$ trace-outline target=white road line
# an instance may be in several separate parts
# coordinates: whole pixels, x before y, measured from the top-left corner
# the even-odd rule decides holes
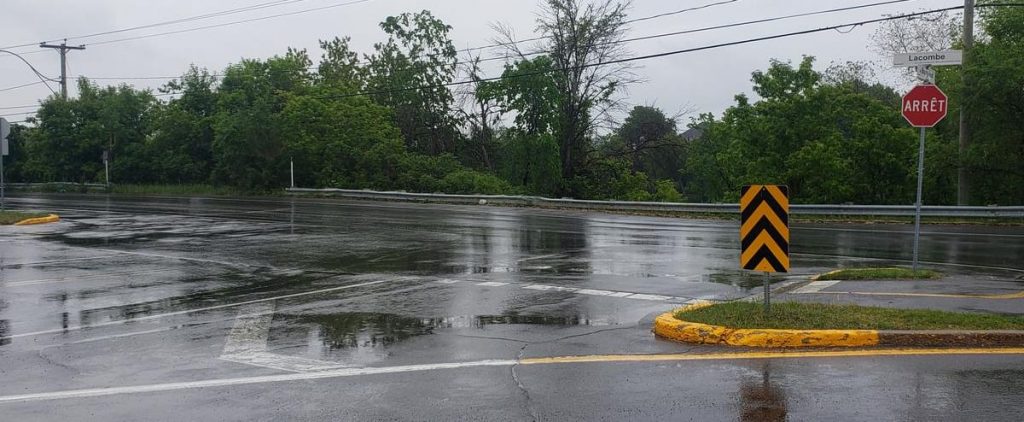
[[[499,282],[480,282],[475,284],[478,286],[489,287],[499,287],[509,285],[509,283]]]
[[[97,274],[74,276],[46,279],[28,280],[11,282],[0,285],[7,287],[14,287],[38,285],[42,284],[61,283],[73,281],[89,280],[93,279],[109,277],[127,277],[139,275],[147,275],[175,271],[178,269],[172,268],[166,268],[162,269],[156,269],[144,271]]]
[[[375,281],[299,293],[241,302],[186,310],[121,320],[117,320],[83,326],[72,326],[65,328],[38,331],[34,332],[16,334],[0,337],[0,339],[10,339],[81,330],[87,328],[92,328],[124,324],[134,322],[157,319],[168,317],[236,307],[251,304],[320,294],[349,289],[374,285],[407,279],[407,277],[395,278],[397,279],[381,280]]]
[[[441,279],[435,281],[436,283],[445,284],[455,284],[460,282],[463,280],[447,279]]]
[[[586,295],[599,296],[610,296],[615,292],[603,290],[581,289],[575,293]]]
[[[292,209],[290,206],[285,208],[279,208],[263,210],[256,210],[246,211],[237,213],[241,215],[247,214],[270,213],[287,211],[291,211]]]
[[[536,284],[521,287],[524,289],[536,290],[547,291],[556,291],[571,292],[575,292],[579,290],[578,288],[574,288],[557,286],[546,285]]]
[[[78,344],[82,344],[100,341],[131,337],[135,336],[153,334],[179,329],[183,326],[179,326],[167,327],[150,330],[132,332],[128,333],[104,336],[94,337],[82,340],[48,346],[46,347],[60,346]]]
[[[274,304],[269,302],[247,305],[240,311],[241,315],[237,318],[227,339],[220,359],[233,362],[292,372],[310,372],[344,368],[350,366],[342,364],[286,355],[278,355],[267,351],[269,335],[274,311]]]
[[[247,353],[221,356],[219,359],[226,361],[296,373],[312,373],[351,367],[351,365],[336,363],[304,358],[295,356],[281,355],[268,352],[251,352]]]
[[[613,292],[607,296],[611,297],[622,298],[626,298],[632,296],[633,294],[634,293],[624,292]]]
[[[835,285],[839,283],[839,280],[824,280],[820,281],[815,281],[797,289],[791,292],[793,294],[804,294],[815,293],[819,292],[824,289]]]
[[[94,249],[90,248],[88,249],[120,254],[156,258],[177,260],[186,261],[206,263],[232,267],[257,268],[270,268],[241,263],[197,258],[184,257],[180,256],[138,252],[126,251],[111,249]]]
[[[7,269],[17,267],[40,265],[47,264],[53,264],[77,261],[95,260],[115,257],[119,255],[104,255],[102,256],[86,257],[55,260],[38,261],[21,263],[11,263],[0,266],[0,269]]]
[[[653,301],[667,301],[673,299],[673,297],[660,295],[648,294],[634,294],[628,297],[629,299],[633,299]]]
[[[545,291],[556,291],[573,293],[585,295],[643,300],[649,301],[674,302],[684,302],[693,299],[651,294],[613,291],[592,289],[585,289],[537,284],[522,286],[522,289]]]
[[[557,257],[562,256],[565,254],[563,253],[556,253],[554,254],[542,255],[523,258],[516,261],[520,263],[534,260],[538,260]]]
[[[434,370],[495,366],[510,366],[516,364],[516,360],[483,360],[479,361],[412,365],[385,367],[347,368],[315,372],[236,378],[130,386],[72,390],[4,396],[0,396],[0,404],[108,396],[126,394],[161,392],[201,388],[231,386],[345,377],[427,371]]]

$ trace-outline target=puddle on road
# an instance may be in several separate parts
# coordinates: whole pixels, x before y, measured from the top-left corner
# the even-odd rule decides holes
[[[743,271],[727,271],[700,275],[699,279],[692,280],[696,282],[724,284],[748,290],[763,287],[763,274]],[[775,274],[771,279],[772,284],[784,281],[783,277]]]
[[[293,338],[297,330],[293,327],[304,325],[310,327],[307,335],[316,337],[326,351],[335,350],[365,348],[385,348],[396,343],[418,336],[434,334],[437,329],[464,328],[482,329],[494,325],[551,325],[555,326],[612,325],[610,321],[594,319],[582,316],[506,315],[486,315],[458,316],[435,318],[417,318],[385,313],[367,313],[353,312],[324,315],[282,315],[278,317],[288,321],[292,335],[282,334]]]

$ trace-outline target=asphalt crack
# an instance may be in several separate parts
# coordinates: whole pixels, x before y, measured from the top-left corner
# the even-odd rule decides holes
[[[524,396],[526,403],[526,409],[531,421],[538,421],[539,417],[534,406],[529,392],[522,382],[517,373],[516,369],[520,364],[526,349],[531,343],[525,343],[520,349],[515,360],[515,364],[512,365],[510,370],[511,376],[517,387]]]
[[[511,378],[525,399],[527,412],[531,421],[536,421],[540,420],[530,394],[516,370],[524,357],[527,348],[532,345],[554,343],[570,339],[583,337],[607,332],[630,329],[636,329],[639,325],[629,325],[629,326],[601,329],[578,334],[569,335],[542,341],[530,342],[526,341],[501,338],[487,337],[482,338],[505,340],[524,343],[516,355],[515,362],[510,369]]]

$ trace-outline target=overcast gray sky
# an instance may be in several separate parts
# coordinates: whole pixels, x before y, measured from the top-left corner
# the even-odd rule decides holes
[[[191,63],[217,72],[242,58],[263,58],[283,53],[288,46],[308,49],[314,59],[319,57],[318,40],[350,35],[354,50],[369,54],[374,43],[385,39],[377,24],[388,15],[428,9],[454,28],[451,34],[457,49],[489,44],[494,38],[493,23],[512,25],[522,39],[533,35],[538,4],[536,0],[378,0],[218,28],[105,44],[100,42],[222,23],[345,3],[353,0],[295,0],[288,4],[209,19],[82,39],[71,37],[177,19],[265,3],[269,0],[79,0],[4,0],[0,28],[0,47],[69,37],[68,44],[86,44],[87,50],[69,52],[69,75],[83,75],[94,78],[128,78],[180,75]],[[750,72],[767,67],[770,59],[799,61],[802,55],[815,55],[822,70],[831,62],[880,60],[868,46],[874,24],[844,34],[833,31],[705,51],[638,62],[637,74],[647,81],[631,87],[625,95],[627,103],[658,106],[671,115],[688,108],[717,114],[733,103],[734,94],[750,91]],[[844,23],[921,10],[960,5],[959,0],[915,0],[897,4],[749,26],[629,43],[631,54],[642,55]],[[878,0],[739,0],[731,3],[632,24],[629,36],[642,36],[797,13],[879,2]],[[33,105],[51,92],[39,84],[17,89],[0,91],[0,115],[12,121],[23,120],[32,108],[14,109],[6,107]],[[723,0],[633,0],[630,17],[641,17],[714,3]],[[28,67],[10,55],[0,54],[0,90],[39,81]],[[33,46],[11,49],[22,54],[45,75],[59,76],[58,53]],[[125,79],[138,88],[157,88],[164,80]],[[484,69],[490,77],[500,74],[501,62],[489,62]],[[109,84],[123,81],[98,79],[96,83]],[[484,58],[500,51],[483,52]]]

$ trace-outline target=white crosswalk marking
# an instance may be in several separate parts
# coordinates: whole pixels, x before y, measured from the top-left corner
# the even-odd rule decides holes
[[[274,304],[270,302],[263,302],[249,305],[243,307],[229,335],[220,358],[222,360],[262,367],[300,373],[329,370],[350,367],[346,365],[293,356],[273,354],[267,351],[267,344],[274,311]]]
[[[835,280],[829,280],[825,281],[815,281],[791,292],[794,294],[800,294],[815,293],[839,283],[841,281]]]

